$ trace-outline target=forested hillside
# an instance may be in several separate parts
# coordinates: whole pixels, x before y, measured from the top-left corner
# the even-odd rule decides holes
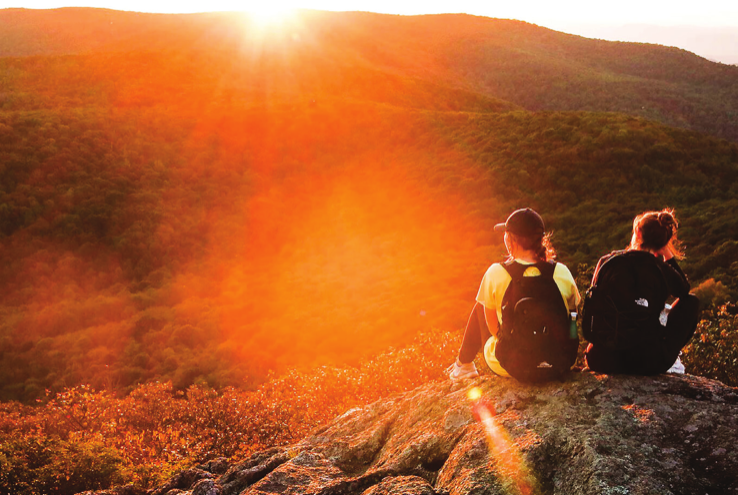
[[[738,202],[738,146],[730,143],[630,117],[587,113],[444,113],[398,109],[376,104],[322,104],[236,111],[222,108],[197,118],[169,113],[95,110],[6,112],[1,119],[0,156],[3,160],[0,223],[2,229],[3,397],[31,399],[46,388],[86,383],[123,389],[149,379],[170,379],[182,388],[195,381],[215,385],[259,383],[269,370],[318,363],[345,363],[411,339],[422,327],[460,328],[485,267],[504,252],[490,228],[516,206],[530,205],[540,210],[554,232],[561,259],[574,268],[628,242],[631,217],[645,208],[674,206],[683,218],[682,235],[688,246],[687,272],[697,281],[714,276],[735,290],[738,222],[732,212]]]

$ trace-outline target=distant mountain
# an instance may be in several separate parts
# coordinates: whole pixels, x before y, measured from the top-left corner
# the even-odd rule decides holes
[[[733,65],[738,65],[738,28],[734,27],[693,26],[689,25],[671,26],[664,26],[644,24],[603,25],[563,23],[556,26],[557,29],[593,38],[615,41],[625,41],[647,43],[669,46],[680,47],[712,61]]]
[[[83,83],[90,89],[86,94],[76,94],[75,104],[93,104],[102,100],[112,105],[147,104],[147,93],[182,104],[218,97],[261,100],[267,90],[271,96],[311,98],[328,95],[375,99],[402,106],[418,106],[418,97],[401,99],[408,91],[425,93],[421,106],[438,108],[439,98],[447,109],[479,109],[489,104],[499,110],[500,99],[530,110],[578,110],[623,112],[738,141],[738,67],[716,64],[680,49],[652,45],[598,41],[561,33],[522,22],[460,15],[439,15],[408,17],[363,13],[302,12],[291,24],[275,30],[265,38],[256,35],[256,30],[242,14],[230,13],[187,15],[142,14],[86,9],[31,11],[11,9],[0,12],[0,25],[4,35],[0,44],[0,54],[11,56],[78,54],[72,59],[48,58],[28,60],[3,59],[4,87],[2,108],[15,108],[7,102],[15,93],[30,86],[42,94],[56,93],[58,88]],[[82,65],[82,73],[66,69]],[[435,96],[438,91],[447,93],[442,99]]]

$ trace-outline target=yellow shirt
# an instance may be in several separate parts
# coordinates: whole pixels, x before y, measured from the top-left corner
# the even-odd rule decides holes
[[[496,310],[499,325],[502,319],[502,312],[501,307],[504,294],[512,278],[500,263],[495,263],[489,267],[482,280],[476,299],[481,304],[487,308]],[[572,275],[568,268],[560,263],[556,263],[553,278],[559,289],[565,304],[570,311],[575,311],[581,298]],[[540,272],[536,267],[532,266],[524,272],[524,276],[540,276]],[[531,265],[534,263],[528,263],[517,260],[521,265]]]
[[[511,277],[499,262],[489,267],[482,280],[476,299],[481,304],[488,309],[494,309],[497,315],[498,325],[501,325],[502,317],[502,299],[511,281]],[[553,277],[556,284],[569,311],[575,311],[581,298],[572,275],[568,268],[561,263],[557,263],[554,270]],[[501,366],[495,355],[497,338],[492,335],[484,345],[484,356],[488,365],[497,375],[509,377],[509,373]],[[523,276],[541,276],[540,271],[535,266],[531,266],[524,272]],[[517,260],[521,265],[531,265],[533,264]]]

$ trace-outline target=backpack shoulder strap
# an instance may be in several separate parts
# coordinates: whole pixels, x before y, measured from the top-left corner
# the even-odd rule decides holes
[[[523,277],[526,270],[531,267],[536,267],[544,278],[553,278],[554,273],[557,262],[553,261],[538,262],[534,264],[526,265],[519,263],[514,260],[508,260],[500,265],[506,270],[513,280],[517,280]]]
[[[553,279],[554,274],[557,262],[552,260],[550,261],[536,263],[534,266],[538,268],[541,273],[541,277]]]
[[[503,334],[509,329],[508,324],[512,322],[512,315],[515,303],[517,302],[519,289],[522,284],[523,274],[528,267],[516,262],[514,259],[509,259],[501,265],[512,278],[503,295],[501,304],[502,318],[503,324],[501,330]]]
[[[603,267],[609,262],[613,260],[618,259],[628,251],[622,250],[620,251],[614,251],[609,254],[602,257],[599,261],[594,272],[591,286],[597,285],[599,274]]]
[[[523,277],[524,273],[530,265],[523,265],[517,262],[513,259],[509,259],[500,265],[507,271],[513,281],[518,280]]]
[[[639,251],[620,251],[615,253],[608,261],[617,259],[618,261],[610,264],[619,264],[619,266],[624,267],[632,273],[637,286],[639,286],[642,280],[655,279],[665,287],[666,283],[665,277],[659,266],[657,259],[651,255],[644,255],[644,253]]]

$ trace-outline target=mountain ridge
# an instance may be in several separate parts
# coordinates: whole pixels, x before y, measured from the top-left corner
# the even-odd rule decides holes
[[[139,74],[137,84],[146,84],[148,77],[164,78],[168,71],[184,72],[198,84],[212,85],[202,73],[218,73],[225,67],[237,80],[250,73],[248,67],[257,64],[267,69],[262,77],[269,78],[279,63],[293,73],[301,91],[335,91],[327,82],[363,67],[379,71],[371,84],[381,83],[382,76],[411,78],[506,101],[530,110],[575,110],[623,112],[705,132],[736,141],[738,137],[738,84],[738,67],[716,64],[682,50],[652,45],[592,40],[517,21],[453,14],[426,16],[390,16],[381,14],[302,11],[291,22],[263,34],[244,15],[228,13],[194,14],[137,14],[113,11],[98,12],[84,10],[0,13],[0,24],[12,27],[0,48],[0,54],[31,54],[40,36],[32,34],[35,15],[54,25],[59,37],[67,39],[72,55],[76,45],[95,44],[113,17],[122,16],[130,26],[116,41],[85,52],[116,54],[125,61],[124,53],[159,51],[168,55],[144,74]],[[176,84],[159,87],[159,92],[177,92]],[[186,69],[184,57],[199,66],[199,70]],[[69,23],[53,21],[56,15],[78,20]],[[26,20],[26,24],[8,21],[12,13]],[[317,70],[327,79],[316,81],[311,73]],[[193,84],[187,79],[178,78],[177,84]],[[97,20],[78,21],[83,14]],[[113,57],[107,66],[119,64]],[[131,83],[124,77],[123,87]]]
[[[720,26],[702,26],[685,23],[678,25],[667,26],[644,23],[640,24],[594,24],[568,23],[564,22],[554,27],[563,31],[577,33],[587,37],[613,40],[628,40],[632,42],[652,43],[668,46],[677,46],[700,55],[709,60],[729,65],[738,65],[738,55],[731,47],[735,45],[735,41],[738,37],[738,29],[726,25]]]

